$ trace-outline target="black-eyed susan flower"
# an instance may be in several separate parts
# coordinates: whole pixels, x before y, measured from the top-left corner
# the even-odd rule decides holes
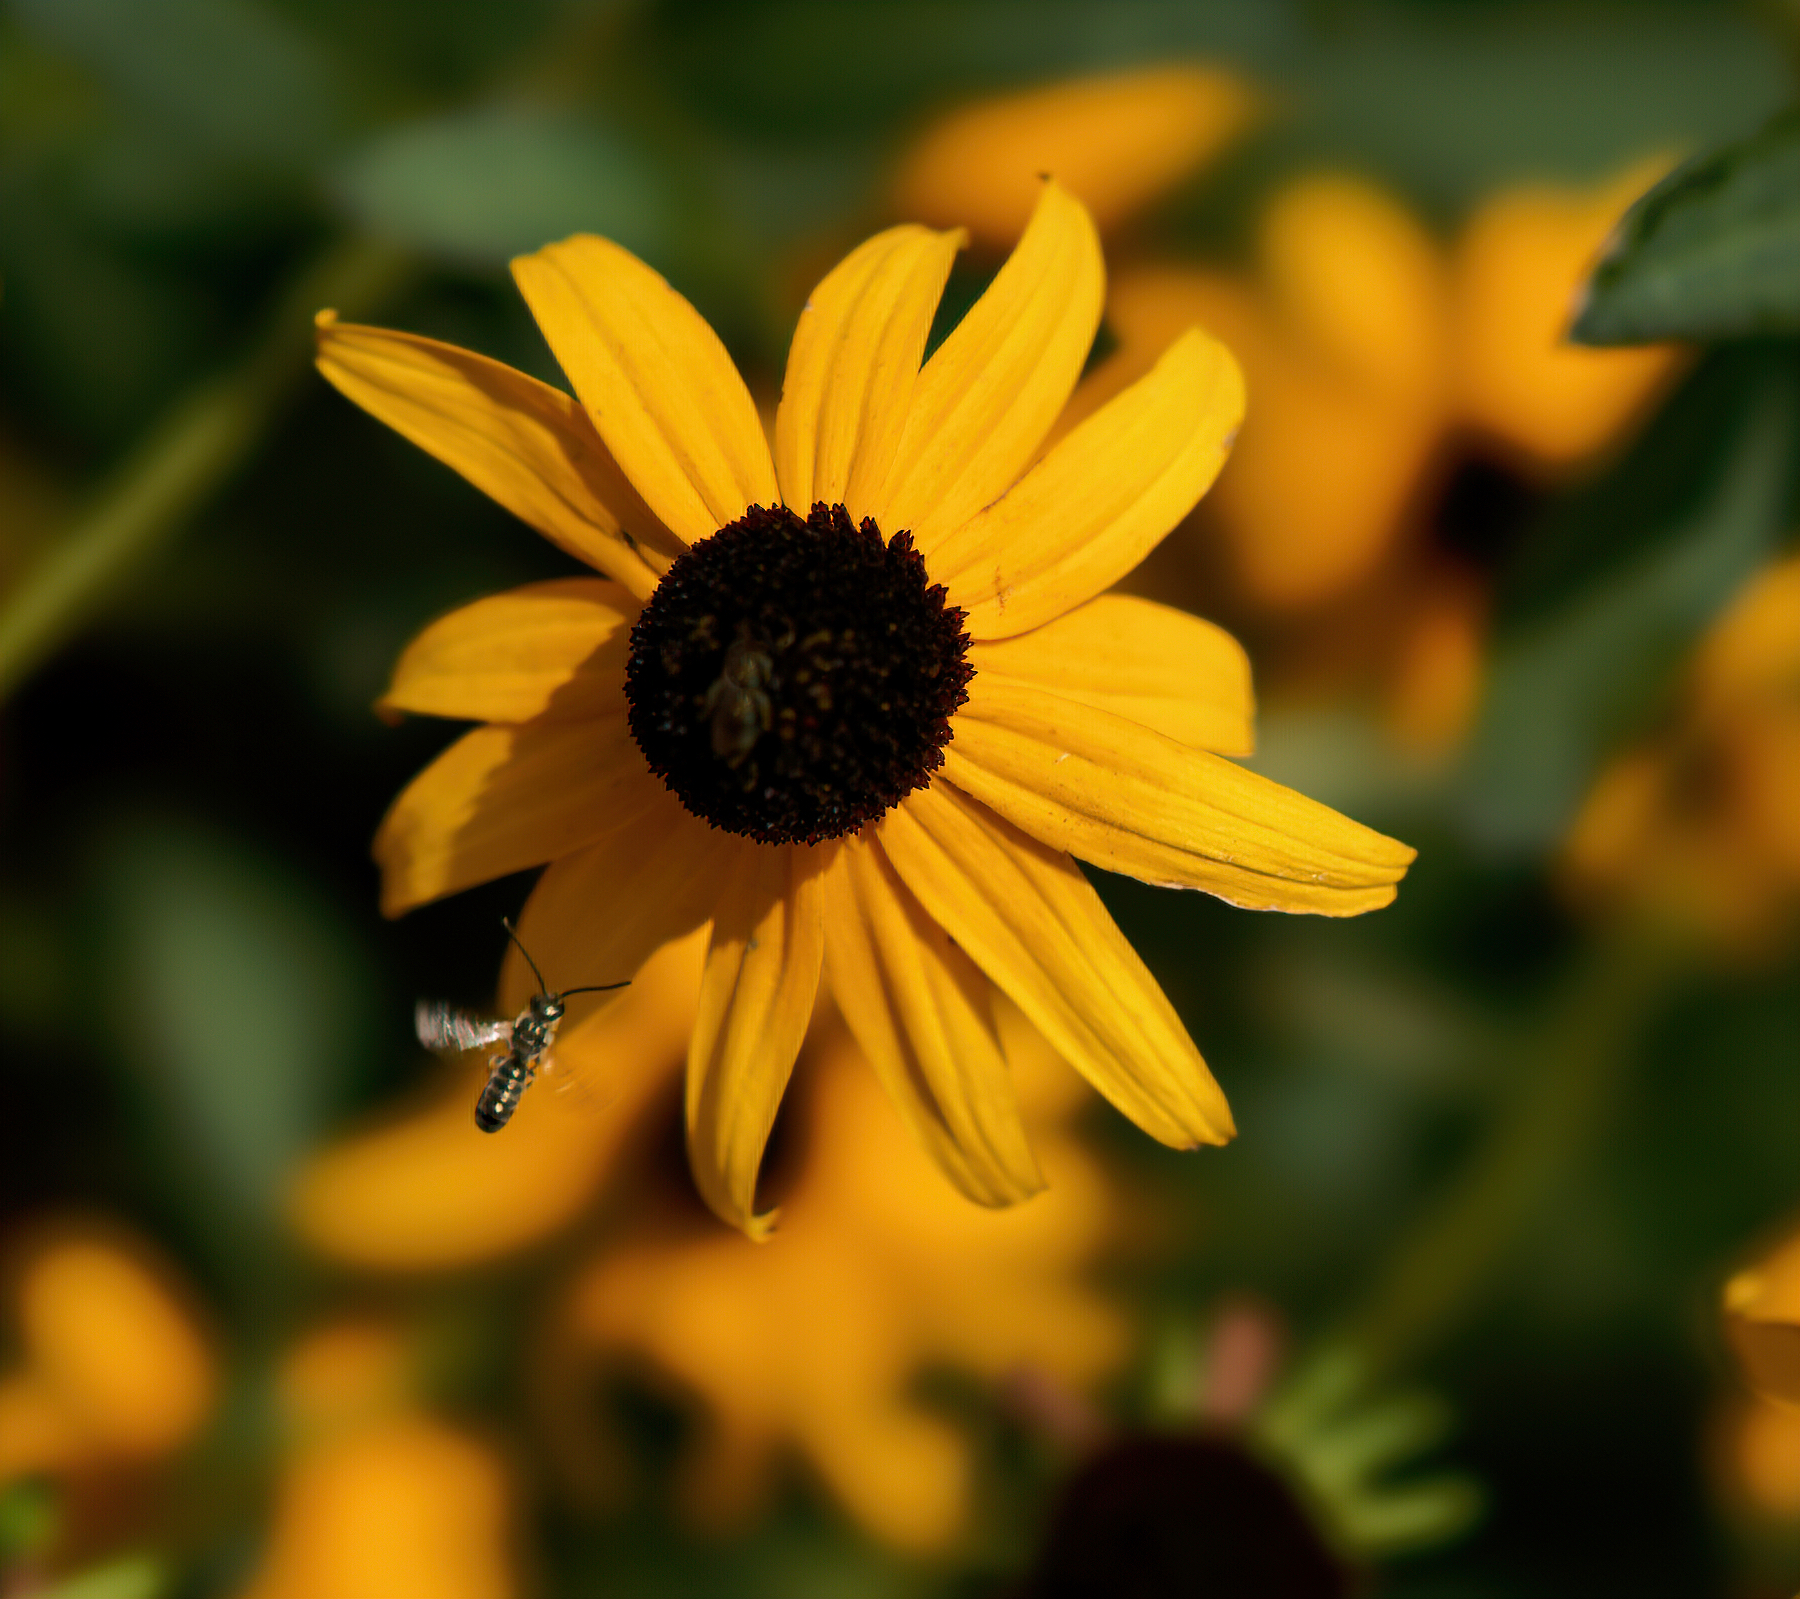
[[[1147,374],[1039,455],[1093,343],[1104,295],[1100,248],[1085,209],[1048,181],[1022,239],[983,296],[922,366],[927,335],[960,235],[903,225],[857,248],[815,289],[796,330],[771,444],[718,337],[660,276],[614,243],[581,235],[516,261],[515,278],[575,391],[575,399],[480,356],[415,337],[320,319],[321,369],[339,388],[613,580],[560,580],[478,602],[427,628],[398,663],[386,709],[481,720],[398,797],[375,843],[390,914],[498,875],[549,863],[522,916],[521,935],[561,985],[616,981],[693,927],[711,927],[687,1074],[687,1142],[698,1188],[718,1215],[753,1233],[758,1162],[823,981],[907,1118],[957,1185],[982,1203],[1007,1204],[1041,1188],[990,1013],[990,982],[1124,1114],[1170,1145],[1223,1142],[1233,1131],[1225,1100],[1168,1001],[1103,908],[1076,859],[1161,884],[1199,888],[1248,907],[1352,915],[1388,903],[1413,851],[1222,758],[1249,746],[1247,665],[1231,638],[1193,616],[1104,593],[1188,511],[1216,475],[1242,415],[1243,383],[1230,353],[1198,328],[1182,333]]]

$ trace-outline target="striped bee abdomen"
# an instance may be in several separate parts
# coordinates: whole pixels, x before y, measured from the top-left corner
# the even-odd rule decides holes
[[[510,1121],[525,1090],[534,1075],[532,1065],[514,1053],[500,1058],[491,1073],[475,1109],[475,1123],[484,1132],[492,1133],[501,1130]]]

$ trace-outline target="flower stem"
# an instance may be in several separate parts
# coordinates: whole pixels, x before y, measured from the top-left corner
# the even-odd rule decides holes
[[[1548,1202],[1600,1123],[1642,1025],[1690,956],[1685,944],[1664,929],[1628,923],[1609,930],[1590,947],[1544,1015],[1509,1052],[1530,1073],[1441,1201],[1430,1206],[1395,1250],[1362,1302],[1321,1342],[1320,1351],[1347,1352],[1370,1380],[1404,1369],[1452,1331],[1477,1303],[1483,1289]]]
[[[5,698],[98,609],[121,581],[166,543],[248,458],[311,363],[313,312],[335,304],[360,313],[394,294],[410,273],[404,256],[390,247],[355,238],[334,247],[303,270],[280,296],[260,337],[237,364],[179,397],[107,479],[86,508],[0,603],[0,701]]]

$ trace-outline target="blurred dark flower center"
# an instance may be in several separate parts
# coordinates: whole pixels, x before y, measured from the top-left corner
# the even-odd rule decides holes
[[[968,637],[942,586],[932,584],[907,531],[885,538],[871,518],[856,526],[842,505],[817,504],[804,519],[788,508],[751,506],[744,516],[688,549],[667,571],[633,630],[625,683],[631,729],[649,764],[692,813],[727,831],[770,843],[810,843],[851,833],[930,780],[950,736],[950,717],[966,698]]]
[[[1176,1595],[1244,1599],[1342,1599],[1350,1590],[1349,1577],[1308,1514],[1281,1477],[1228,1437],[1190,1436],[1137,1436],[1118,1441],[1087,1461],[1065,1485],[1055,1504],[1035,1568],[1016,1597],[1026,1599],[1170,1599]]]

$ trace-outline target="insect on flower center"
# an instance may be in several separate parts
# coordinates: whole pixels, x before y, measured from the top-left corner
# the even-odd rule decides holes
[[[950,717],[965,700],[970,667],[962,613],[930,579],[907,531],[886,539],[871,518],[856,526],[843,506],[820,503],[804,519],[787,507],[758,507],[685,551],[665,574],[634,627],[625,681],[631,729],[649,764],[690,811],[719,827],[766,843],[815,842],[853,832],[929,781],[951,736]]]

